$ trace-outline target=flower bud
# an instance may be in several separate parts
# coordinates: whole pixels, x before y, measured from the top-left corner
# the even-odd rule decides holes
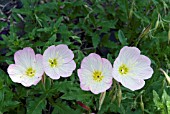
[[[141,38],[148,34],[151,28],[151,25],[153,24],[150,24],[145,28],[144,29],[140,35],[139,38]]]
[[[161,68],[159,69],[162,71],[166,78],[169,84],[170,84],[170,78],[166,72]]]
[[[141,101],[140,102],[141,109],[143,113],[144,114],[144,104],[142,98],[142,94],[140,97]]]
[[[156,22],[155,27],[155,31],[158,27],[159,25],[159,18]]]
[[[99,100],[99,110],[100,110],[104,100],[106,95],[106,91],[102,93],[101,94]]]
[[[122,93],[119,83],[118,86],[118,106],[120,107],[121,102],[122,98]]]

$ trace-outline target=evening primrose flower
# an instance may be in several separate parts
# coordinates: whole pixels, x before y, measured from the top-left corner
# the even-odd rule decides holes
[[[151,63],[150,59],[147,57],[143,55],[140,55],[140,50],[138,48],[134,47],[128,47],[126,46],[121,49],[119,54],[115,61],[114,60],[113,71],[113,75],[114,79],[121,83],[124,87],[128,88],[133,91],[136,90],[140,89],[144,86],[145,82],[144,79],[150,79],[153,73],[153,69],[150,67]]]
[[[55,79],[59,79],[61,75],[61,77],[68,77],[72,75],[73,70],[75,70],[76,66],[76,65],[73,59],[74,57],[74,56],[73,52],[69,49],[67,45],[61,44],[60,45],[54,46],[54,45],[47,48],[44,53],[43,56],[43,64],[45,72],[50,78]]]
[[[111,87],[112,83],[112,66],[110,62],[107,59],[103,58],[102,58],[98,55],[94,53],[92,53],[86,57],[82,60],[81,67],[82,68],[78,69],[78,76],[80,80],[80,85],[81,89],[86,91],[90,91],[95,94],[98,94],[104,92]]]
[[[12,81],[17,83],[21,83],[23,86],[28,87],[32,85],[36,85],[41,79],[44,72],[42,62],[42,55],[38,54],[35,55],[35,54],[32,48],[28,47],[27,47],[22,50],[17,51],[14,55],[14,58],[15,64],[10,64],[7,70],[10,77]]]

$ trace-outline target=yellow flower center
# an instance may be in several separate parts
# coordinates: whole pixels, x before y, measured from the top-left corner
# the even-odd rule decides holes
[[[49,63],[50,67],[54,68],[55,67],[56,67],[58,63],[57,60],[58,59],[49,59]]]
[[[26,75],[30,77],[33,77],[34,76],[36,71],[34,69],[30,68],[29,67],[26,71]]]
[[[105,77],[103,76],[101,71],[94,71],[93,74],[93,80],[98,82],[103,81],[101,80]]]
[[[124,64],[122,64],[119,68],[119,73],[122,75],[124,75],[128,73],[129,72],[129,68]]]

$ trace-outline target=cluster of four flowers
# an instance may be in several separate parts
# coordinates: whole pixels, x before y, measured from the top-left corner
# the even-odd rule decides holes
[[[153,70],[150,66],[151,62],[149,58],[145,56],[140,54],[140,50],[136,47],[132,47],[124,46],[120,51],[119,55],[115,60],[113,66],[106,58],[101,58],[98,54],[92,53],[83,59],[81,63],[81,68],[77,72],[80,82],[81,89],[86,91],[90,91],[95,94],[101,93],[105,91],[111,87],[113,77],[117,81],[121,83],[124,87],[128,88],[133,91],[140,89],[144,86],[145,82],[144,79],[148,79],[153,75]],[[62,77],[68,77],[72,75],[72,73],[76,68],[76,64],[74,60],[73,61],[74,56],[73,52],[69,49],[67,45],[62,44],[55,46],[54,45],[49,47],[44,51],[43,55],[39,54],[35,54],[32,48],[28,47],[18,51],[14,54],[14,58],[15,64],[9,65],[8,69],[8,73],[12,81],[17,83],[21,83],[23,86],[28,87],[32,85],[35,85],[41,80],[44,73],[52,79],[56,80]]]

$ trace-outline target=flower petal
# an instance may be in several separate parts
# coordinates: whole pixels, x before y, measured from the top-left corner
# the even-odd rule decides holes
[[[25,68],[21,67],[20,65],[12,64],[8,67],[7,71],[10,77],[13,82],[20,83],[21,82],[21,78],[22,78],[25,72]]]
[[[133,91],[140,89],[145,85],[145,81],[140,79],[136,79],[126,76],[127,77],[123,77],[121,83],[123,86]]]
[[[63,59],[63,62],[66,63],[70,62],[74,57],[73,51],[70,50],[67,45],[61,44],[59,45],[57,45],[55,50],[59,57],[59,58]]]
[[[133,78],[140,79],[147,79],[151,78],[152,74],[153,74],[153,70],[150,66],[151,62],[149,58],[143,55],[141,55],[138,59],[134,67],[132,68],[130,69],[132,69],[131,72],[134,76],[133,77]]]
[[[71,76],[71,75],[73,71],[74,69],[75,71],[76,66],[75,62],[72,60],[74,56],[73,52],[69,49],[67,45],[61,44],[57,46],[51,46],[45,50],[44,54],[43,55],[43,63],[44,69],[46,74],[53,79],[58,79],[61,77],[59,76],[66,77]],[[50,65],[48,61],[50,60],[48,59],[56,59],[57,61],[57,66],[53,67],[50,67]]]
[[[94,53],[92,53],[86,57],[82,60],[81,67],[81,68],[89,70],[89,71],[100,70],[102,69],[102,61],[100,56]]]
[[[41,78],[36,76],[32,77],[24,76],[21,81],[21,84],[26,87],[29,87],[33,85],[37,85],[37,84],[41,79]]]
[[[122,78],[121,80],[121,77],[117,71],[117,69],[116,71],[113,67],[113,70],[112,75],[115,80],[119,82],[121,82]]]
[[[49,65],[45,64],[43,64],[44,68],[44,70],[47,75],[48,76],[53,79],[59,79],[60,77],[60,75],[56,72],[55,68],[51,68]]]
[[[56,71],[55,73],[55,69],[51,67],[50,66],[48,62],[50,58],[54,58],[58,55],[57,54],[55,50],[55,46],[54,45],[49,47],[44,51],[43,56],[43,67],[45,72],[50,78],[55,79],[59,79],[60,77]]]
[[[53,45],[49,47],[44,51],[43,56],[43,61],[47,61],[47,63],[49,59],[52,58],[52,59],[56,57],[57,55],[56,51],[55,50],[55,46]]]
[[[36,72],[35,75],[41,79],[44,72],[43,63],[43,58],[41,54],[36,54],[36,61],[35,68]]]
[[[90,87],[89,89],[91,82],[92,84],[92,79],[93,81],[92,76],[92,72],[88,71],[90,70],[82,69],[78,69],[78,75],[80,82],[80,86],[82,89],[88,91],[86,90],[90,90]]]
[[[81,67],[78,71],[78,75],[80,80],[80,87],[84,90],[88,91],[89,89],[92,93],[96,94],[100,94],[98,93],[104,92],[111,87],[112,83],[112,66],[110,62],[106,59],[102,58],[98,55],[94,53],[92,53],[86,57],[82,60]],[[100,76],[102,76],[101,80],[97,80],[93,78],[94,72],[101,72],[99,75],[98,73],[96,78],[100,78]]]
[[[76,66],[76,62],[75,64],[74,60],[73,60],[69,62],[61,65],[61,66],[55,68],[55,70],[58,74],[59,75],[62,77],[68,77],[72,75],[73,70],[75,70]]]
[[[137,61],[137,60],[140,55],[140,50],[138,48],[134,47],[130,47],[124,46],[120,51],[118,58],[120,58],[117,60],[122,60],[118,62],[120,62],[128,65],[132,65],[133,63]]]
[[[33,67],[30,65],[33,65],[31,64],[35,62],[35,54],[33,49],[29,47],[27,47],[22,50],[17,51],[14,55],[14,59],[16,64],[23,66],[25,68]]]
[[[103,80],[105,83],[112,83],[112,77],[113,79],[112,72],[112,66],[110,62],[111,61],[106,60],[108,59],[102,58],[102,72],[104,77]]]
[[[97,94],[104,92],[110,88],[112,84],[113,83],[106,84],[108,83],[103,83],[99,82],[101,83],[95,82],[93,82],[90,86],[90,91],[91,89],[92,93]]]
[[[144,86],[145,82],[144,79],[148,79],[152,76],[153,72],[153,69],[150,67],[151,63],[150,59],[147,57],[143,55],[140,55],[140,50],[138,48],[134,47],[128,47],[126,46],[121,49],[121,50],[118,57],[116,59],[114,63],[113,74],[114,79],[121,83],[122,83],[122,85],[132,90],[133,91],[139,89],[140,89]],[[127,67],[128,70],[124,74],[120,73],[119,69],[122,65],[126,65],[124,66]],[[124,69],[123,70],[124,72]]]

